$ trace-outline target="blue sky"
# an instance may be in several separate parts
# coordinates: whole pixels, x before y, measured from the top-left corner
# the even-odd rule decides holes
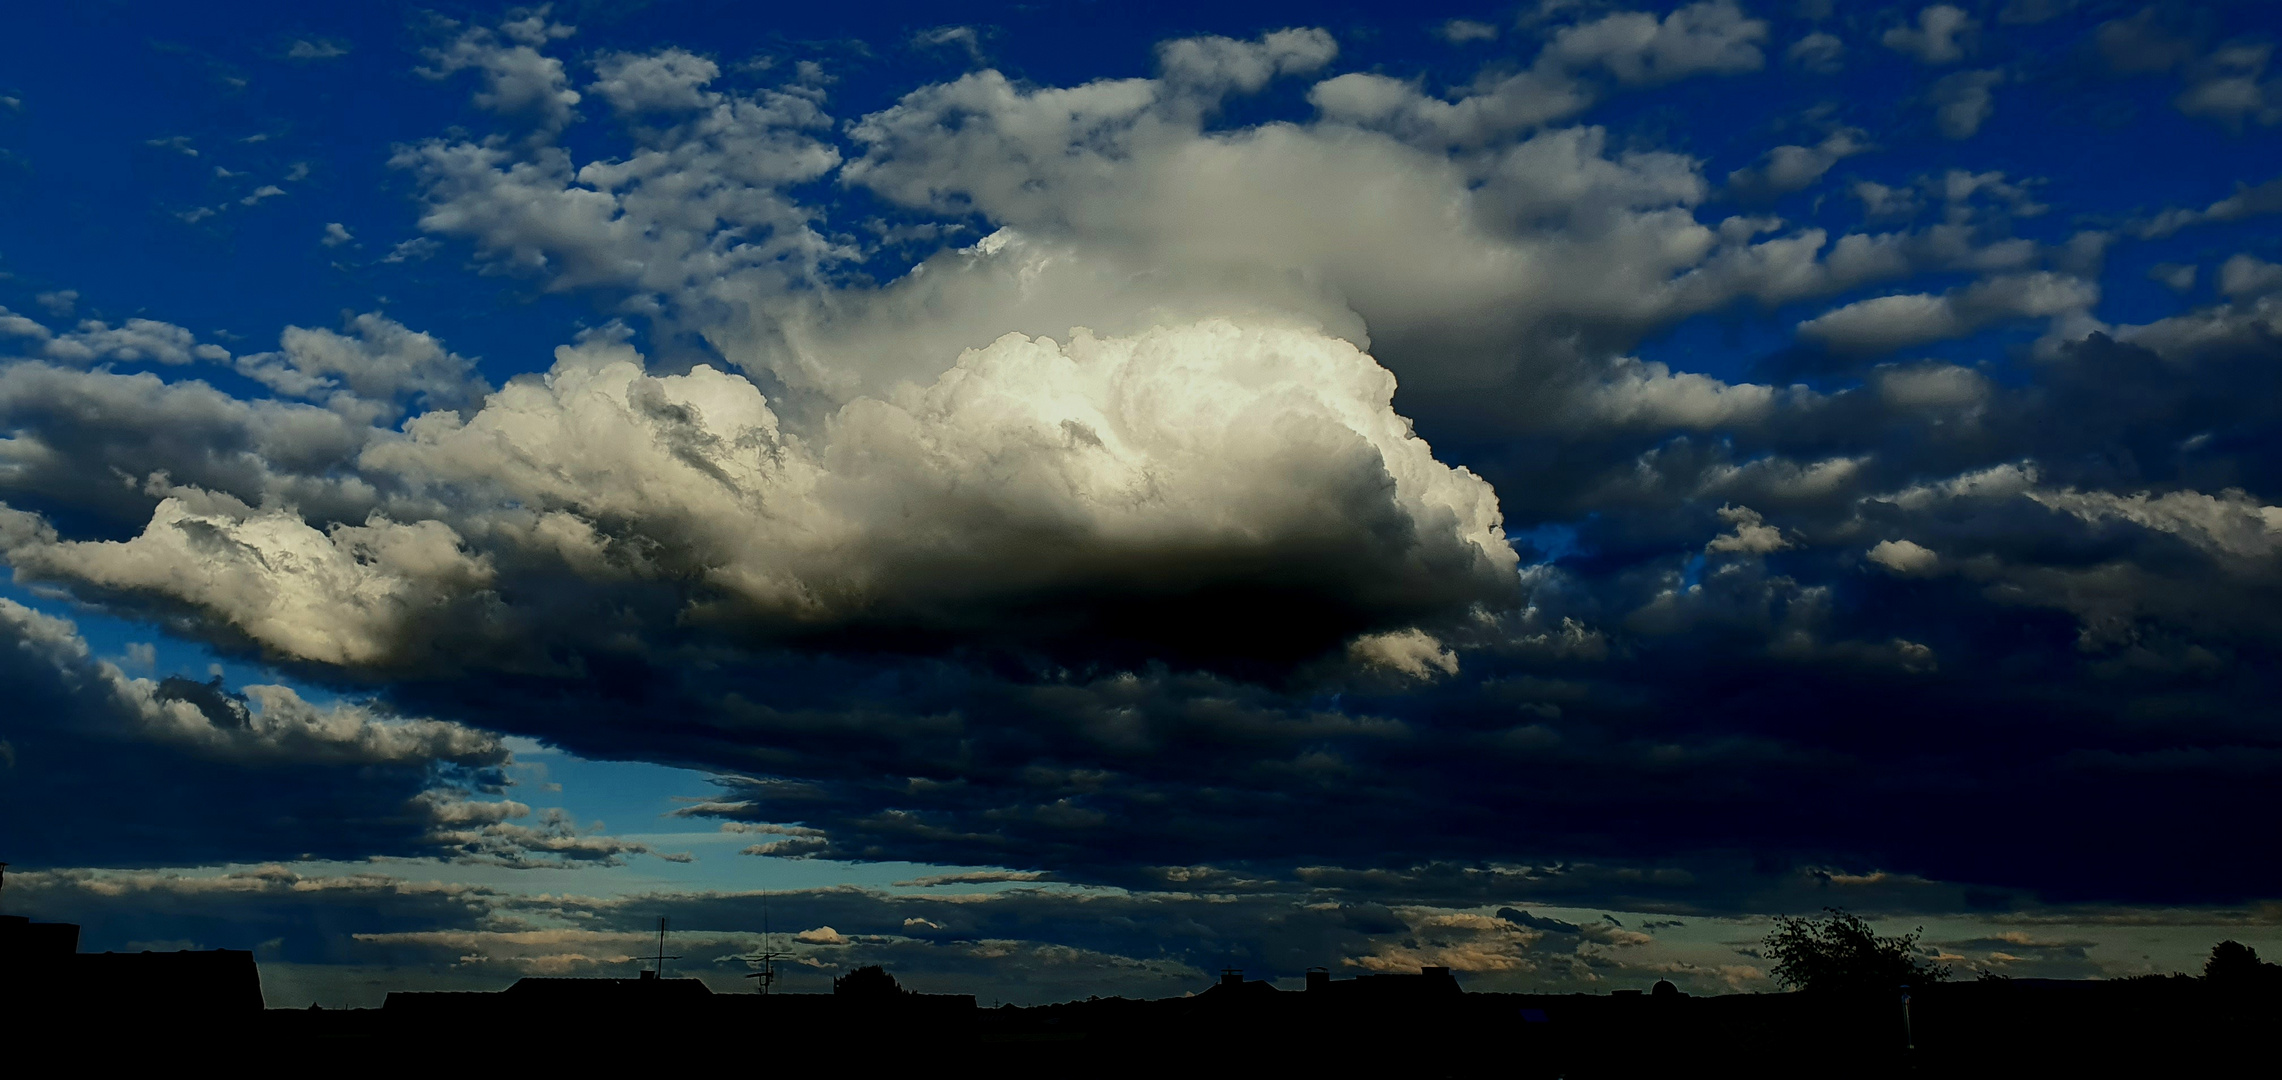
[[[724,5],[69,7],[16,14],[0,55],[0,631],[9,905],[88,924],[91,946],[261,947],[275,1005],[627,968],[656,915],[686,929],[692,972],[734,988],[766,905],[812,980],[863,961],[1002,1000],[1178,992],[1231,962],[1272,977],[1447,963],[1477,987],[1605,989],[1670,977],[1701,991],[1769,986],[1750,945],[1767,917],[1837,905],[1914,926],[1959,970],[2084,977],[2189,968],[2221,936],[2272,946],[2280,878],[2231,839],[2282,775],[2274,701],[2282,572],[2282,89],[2265,5],[2023,0],[1894,5],[1575,2],[1433,10],[1361,5]]]

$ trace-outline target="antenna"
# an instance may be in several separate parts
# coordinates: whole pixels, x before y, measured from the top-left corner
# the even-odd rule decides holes
[[[763,996],[768,995],[776,977],[774,966],[775,960],[787,958],[790,954],[773,950],[769,929],[769,913],[764,890],[763,913],[764,928],[761,951],[738,958],[750,963],[759,963],[760,969],[744,977],[757,980],[756,991]]]
[[[668,919],[661,916],[658,920],[658,940],[657,951],[654,957],[655,963],[655,970],[652,977],[658,979],[663,980],[664,962],[671,959],[680,959],[680,956],[667,956],[663,951],[665,945],[668,923]]]

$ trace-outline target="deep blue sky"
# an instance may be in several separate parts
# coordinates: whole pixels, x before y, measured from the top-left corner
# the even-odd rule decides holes
[[[2274,698],[2282,576],[2282,89],[2267,5],[2018,0],[1880,6],[1713,0],[1415,9],[1353,5],[81,5],[15,14],[0,48],[0,632],[8,637],[0,781],[13,904],[87,922],[98,948],[159,941],[268,949],[273,1003],[619,965],[653,912],[735,951],[757,930],[761,890],[816,972],[870,960],[1012,998],[1174,991],[1226,962],[1271,975],[1449,962],[1483,985],[1606,986],[1668,974],[1705,989],[1761,987],[1752,920],[1831,904],[1924,921],[1955,964],[2021,973],[2114,975],[2186,964],[2216,933],[2256,938],[2282,878],[2237,839],[2282,774]],[[2122,910],[2161,931],[2101,930]]]

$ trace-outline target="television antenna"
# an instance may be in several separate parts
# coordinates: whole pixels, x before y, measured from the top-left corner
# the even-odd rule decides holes
[[[763,996],[768,995],[777,975],[774,965],[777,960],[790,957],[789,953],[773,950],[769,928],[769,913],[764,899],[763,921],[764,925],[762,944],[759,952],[738,958],[749,963],[759,963],[759,970],[746,974],[745,978],[756,979],[756,991]]]
[[[656,952],[652,958],[655,963],[655,970],[651,973],[651,977],[662,980],[664,976],[664,963],[668,960],[682,958],[664,954],[663,950],[665,946],[668,924],[668,918],[661,916],[658,920],[658,942]]]

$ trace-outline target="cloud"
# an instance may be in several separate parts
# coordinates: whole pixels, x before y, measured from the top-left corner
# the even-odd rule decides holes
[[[1960,8],[1945,3],[1925,7],[1918,12],[1914,26],[1906,25],[1887,30],[1880,39],[1888,48],[1928,65],[1944,65],[1962,60],[1971,46],[1972,37],[1979,28],[1979,22]]]
[[[1728,177],[1729,192],[1736,197],[1749,201],[1767,201],[1788,193],[1804,189],[1819,181],[1838,161],[1869,149],[1860,130],[1843,129],[1831,134],[1815,146],[1783,145],[1770,150],[1758,164],[1731,172]]]
[[[345,44],[331,39],[296,39],[288,48],[285,54],[288,59],[304,61],[328,60],[347,55],[350,50]]]
[[[1993,88],[2006,80],[2002,69],[1956,72],[1935,82],[1927,98],[1934,105],[1936,127],[1945,138],[1964,139],[1973,136],[1994,112]]]
[[[1622,12],[1558,28],[1529,68],[1492,79],[1489,72],[1455,102],[1420,93],[1416,87],[1380,74],[1349,73],[1318,83],[1308,98],[1328,119],[1403,132],[1407,138],[1444,144],[1479,145],[1577,114],[1591,104],[1600,92],[1588,81],[1603,74],[1623,86],[1648,87],[1703,74],[1738,74],[1763,68],[1767,23],[1746,17],[1731,0],[1707,0],[1675,10],[1660,19],[1650,13]]]
[[[2195,285],[2199,272],[2195,264],[2160,263],[2150,268],[2149,277],[2159,282],[2173,291],[2183,293],[2190,291]]]
[[[98,320],[83,320],[73,331],[50,335],[43,330],[26,335],[47,338],[41,353],[47,357],[76,363],[115,362],[152,362],[168,365],[184,365],[199,361],[227,361],[230,353],[216,345],[199,344],[191,330],[165,322],[142,318],[130,318],[117,328]]]
[[[2267,214],[2282,213],[2282,177],[2255,185],[2238,181],[2232,194],[2199,210],[2176,208],[2166,209],[2152,218],[2136,223],[2132,231],[2143,238],[2158,239],[2173,235],[2182,229],[2199,224],[2232,222]]]
[[[399,400],[427,410],[473,410],[491,390],[468,359],[449,352],[433,336],[417,332],[374,312],[349,319],[353,337],[327,330],[289,327],[281,334],[280,351],[239,356],[234,364],[239,372],[283,396],[327,402],[334,409],[344,411],[369,410],[375,418],[395,419]]]
[[[1220,37],[1183,38],[1160,43],[1155,51],[1163,80],[1168,86],[1211,95],[1257,92],[1276,76],[1305,74],[1322,68],[1337,55],[1338,45],[1329,33],[1317,28],[1294,28],[1267,33],[1255,43]]]
[[[914,47],[936,49],[956,46],[967,54],[969,58],[979,62],[982,55],[981,48],[982,32],[975,27],[962,25],[949,25],[917,31],[911,36],[911,43]]]
[[[336,222],[327,224],[320,240],[321,245],[328,247],[334,247],[353,242],[355,238],[343,224]]]
[[[1865,557],[1895,573],[1906,575],[1930,573],[1939,563],[1939,556],[1931,550],[1907,540],[1883,540],[1870,548]]]
[[[428,66],[418,70],[423,76],[439,80],[466,69],[481,72],[484,86],[472,98],[477,107],[504,117],[526,118],[542,132],[556,132],[574,120],[581,96],[571,88],[562,61],[543,55],[538,47],[575,34],[575,28],[547,21],[543,12],[504,22],[498,28],[470,27],[449,44],[427,50]]]
[[[1914,294],[1884,296],[1849,304],[1799,324],[1799,337],[1835,351],[1863,353],[1884,352],[1960,337],[2000,320],[2027,318],[2060,318],[2086,310],[2099,299],[2098,287],[2084,280],[2044,272],[1994,277],[1965,288],[1940,295]]]
[[[1464,45],[1472,42],[1495,40],[1499,35],[1499,30],[1495,25],[1468,19],[1450,19],[1438,25],[1434,31],[1438,37],[1453,45]]]
[[[238,692],[178,677],[156,680],[133,677],[94,655],[73,624],[0,597],[0,675],[18,706],[0,726],[12,755],[0,804],[18,826],[17,861],[34,866],[91,862],[119,866],[283,857],[321,851],[348,857],[429,850],[428,830],[441,819],[425,810],[431,792],[497,788],[510,758],[495,736],[451,723],[398,716],[360,703],[314,705],[286,686],[250,685]],[[98,793],[142,824],[122,832],[108,816],[86,814],[85,800]]]
[[[1765,61],[1759,45],[1766,40],[1767,23],[1749,17],[1731,0],[1706,0],[1679,8],[1660,20],[1648,13],[1626,12],[1558,30],[1545,51],[1572,69],[1601,66],[1623,84],[1652,85],[1703,73],[1731,74],[1761,69]]]
[[[721,73],[717,63],[677,48],[646,55],[622,53],[609,54],[594,62],[597,79],[587,89],[605,100],[621,115],[655,112],[683,112],[709,108],[721,102],[721,96],[704,88]]]
[[[1805,70],[1820,74],[1834,74],[1842,69],[1845,50],[1843,40],[1829,33],[1818,31],[1803,36],[1786,50],[1785,57],[1791,63]]]
[[[226,495],[186,489],[160,501],[145,531],[125,542],[59,540],[38,518],[0,505],[0,549],[21,574],[81,582],[94,589],[155,596],[201,608],[238,634],[290,658],[337,665],[384,665],[415,647],[409,639],[423,612],[451,604],[488,582],[492,572],[484,559],[468,554],[451,528],[435,521],[400,524],[376,516],[366,524],[319,530],[284,509],[258,510]]]
[[[1437,672],[1446,675],[1456,675],[1460,666],[1457,655],[1432,636],[1420,630],[1412,629],[1404,631],[1369,635],[1359,638],[1350,644],[1349,653],[1358,663],[1384,668],[1414,679],[1432,679]]]
[[[1621,900],[1669,911],[1813,910],[1835,898],[1949,909],[2050,897],[2197,900],[2272,894],[2274,868],[2231,858],[2203,822],[2252,817],[2276,763],[2240,734],[2281,642],[2271,564],[2278,304],[2263,260],[2214,255],[2215,298],[2139,326],[2099,302],[2106,234],[2076,185],[1953,170],[1851,182],[1874,226],[1733,212],[1695,151],[1583,111],[1681,79],[1762,70],[1770,28],[1733,4],[1650,14],[1565,8],[1527,28],[1539,51],[1460,72],[1346,69],[1323,31],[1167,42],[1154,77],[1047,85],[975,70],[843,116],[816,71],[722,73],[686,49],[600,50],[576,100],[544,16],[451,33],[427,66],[482,71],[471,127],[397,149],[423,233],[388,257],[512,276],[600,313],[541,370],[489,386],[447,345],[375,312],[236,359],[170,323],[62,330],[13,314],[0,394],[7,557],[25,584],[266,660],[309,684],[372,688],[371,712],[536,738],[577,753],[716,769],[718,793],[683,810],[741,827],[759,857],[933,862],[1076,900],[832,899],[787,925],[839,927],[847,953],[962,971],[993,950],[1061,979],[1084,966],[1166,988],[1253,934],[1262,966],[1308,955],[1367,971],[1443,958],[1495,978],[1592,978],[1652,946],[1574,906]],[[601,864],[641,850],[446,774],[489,767],[409,756],[344,789],[345,840],[232,840],[214,851],[369,850],[535,865]],[[410,962],[590,972],[615,945],[460,923],[376,931],[362,946]],[[1687,320],[1800,310],[1813,371],[1702,368]],[[1817,114],[1725,181],[1737,198],[1807,190],[1868,141]],[[255,690],[158,679],[151,696],[235,732],[274,707]],[[1046,910],[1096,932],[1118,917],[1187,951],[1156,952],[1018,922]],[[2247,219],[2266,189],[2249,187],[2124,232]],[[1594,930],[1568,951],[1495,912],[1524,904]],[[1115,891],[1194,917],[1190,893],[1250,914],[1174,932]],[[1950,67],[1951,104],[1979,131],[1993,81]],[[2037,846],[1956,843],[1989,819],[2035,832]],[[1268,100],[1214,109],[1298,75],[1313,113]],[[1687,970],[1706,987],[1750,983],[1709,963]],[[2143,750],[2152,716],[2176,751]],[[1939,342],[1941,359],[1875,360]]]
[[[1743,555],[1759,555],[1773,553],[1795,545],[1783,537],[1779,529],[1765,524],[1761,514],[1747,507],[1722,506],[1716,512],[1719,518],[1734,527],[1733,532],[1716,537],[1704,546],[1707,553],[1727,553]]]
[[[2282,81],[2262,80],[2273,49],[2270,43],[2232,43],[2220,46],[2188,68],[2188,85],[2174,102],[2183,114],[2210,118],[2238,130],[2246,122],[2268,127],[2282,121]]]

